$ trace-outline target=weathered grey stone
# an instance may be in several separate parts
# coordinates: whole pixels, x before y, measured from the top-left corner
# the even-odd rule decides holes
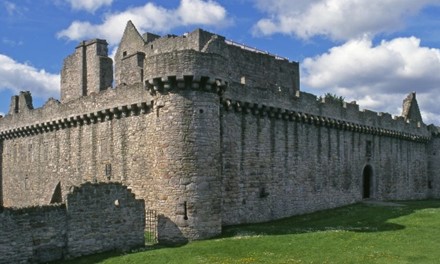
[[[64,200],[70,188],[86,182],[118,182],[129,187],[137,197],[145,200],[145,209],[158,211],[158,240],[164,243],[179,243],[218,235],[224,225],[265,221],[353,203],[368,197],[378,199],[417,199],[439,196],[438,155],[440,129],[434,126],[428,127],[422,122],[415,95],[404,101],[404,116],[392,118],[390,114],[363,110],[354,102],[348,103],[331,97],[321,98],[299,91],[299,64],[229,41],[223,37],[199,29],[182,36],[169,35],[161,37],[151,34],[141,35],[129,21],[115,57],[115,88],[108,89],[110,65],[104,40],[85,41],[65,60],[62,76],[61,102],[51,99],[42,108],[22,107],[20,98],[13,98],[11,113],[0,119],[1,201],[5,207],[16,206],[43,205],[58,199]],[[95,231],[84,234],[84,243],[93,248],[98,236],[106,236],[108,229]],[[89,195],[83,197],[92,203],[105,194]],[[124,200],[119,200],[111,205],[124,206]]]
[[[144,245],[144,201],[135,199],[127,190],[127,188],[117,183],[104,183],[96,184],[86,183],[66,194],[66,203],[48,206],[41,206],[22,208],[8,208],[0,213],[0,263],[41,263],[111,250],[126,250]],[[119,200],[122,204],[117,207],[113,204],[115,200]]]

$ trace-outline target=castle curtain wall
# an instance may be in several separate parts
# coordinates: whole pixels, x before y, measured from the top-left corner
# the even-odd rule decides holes
[[[428,172],[429,182],[428,187],[432,197],[437,199],[440,198],[440,154],[439,149],[440,151],[440,138],[437,130],[432,139],[431,143],[428,147],[428,155],[429,159],[428,168]]]
[[[256,87],[233,81],[223,95],[221,116],[223,201],[222,220],[224,225],[265,221],[353,203],[366,198],[364,192],[368,190],[368,198],[383,199],[420,199],[429,197],[428,160],[427,151],[429,139],[429,133],[423,124],[420,128],[416,122],[408,122],[399,117],[393,119],[390,114],[372,112],[367,110],[361,111],[356,103],[346,103],[336,98],[319,98],[308,93],[298,92],[294,95],[284,92],[274,85],[263,87]],[[249,68],[251,65],[243,66],[244,61],[236,61],[230,58],[232,68]],[[371,171],[367,177],[363,170],[368,167]],[[365,177],[371,178],[366,182]]]
[[[286,120],[265,114],[264,115],[230,109],[222,111],[222,162],[223,200],[222,217],[224,225],[266,221],[303,213],[340,206],[363,200],[363,170],[368,164],[372,169],[372,179],[370,188],[371,198],[382,199],[420,199],[428,197],[428,189],[426,147],[425,143],[409,141],[395,138],[361,133],[302,122]]]
[[[151,98],[141,86],[135,85],[116,89],[108,90],[97,95],[87,97],[64,104],[50,101],[43,107],[30,112],[16,115],[9,115],[3,119],[3,124],[11,129],[4,136],[3,142],[4,146],[2,170],[4,187],[5,206],[24,206],[34,204],[46,204],[50,202],[56,186],[60,183],[62,196],[72,186],[88,181],[92,182],[101,181],[122,181],[129,184],[133,178],[148,177],[147,171],[143,168],[148,165],[149,150],[146,135],[147,119],[151,109]],[[142,165],[132,168],[130,164],[133,160]],[[132,172],[136,174],[131,178],[124,176]],[[137,137],[132,136],[128,131],[133,131]],[[131,143],[134,147],[129,149]]]
[[[105,104],[97,105],[92,102],[76,101],[67,106],[52,106],[39,110],[53,113],[52,119],[56,120],[56,115],[68,116],[67,111],[79,103],[88,105],[88,113],[73,116],[66,120],[61,119],[57,124],[44,126],[41,130],[31,129],[12,135],[4,141],[3,167],[5,207],[49,204],[53,200],[58,183],[61,188],[61,197],[65,195],[72,186],[76,186],[84,182],[119,182],[131,188],[133,192],[146,201],[146,210],[157,210],[159,217],[159,239],[163,242],[173,242],[212,236],[221,233],[220,204],[220,154],[219,97],[215,92],[184,90],[161,94],[151,97],[146,89],[135,87],[125,87],[125,91],[111,90],[101,94],[98,102],[113,102],[117,93],[124,93],[134,104],[122,104],[118,107],[106,108]]]
[[[0,209],[2,208],[3,204],[3,184],[2,169],[1,169],[3,166],[3,140],[0,140]]]

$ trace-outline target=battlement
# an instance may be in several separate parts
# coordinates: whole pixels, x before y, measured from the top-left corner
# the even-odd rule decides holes
[[[291,97],[299,90],[299,66],[297,62],[290,62],[285,58],[231,41],[222,36],[199,29],[181,36],[171,35],[166,35],[162,37],[149,33],[142,35],[138,32],[132,23],[128,23],[115,57],[116,84],[123,84],[144,83],[148,79],[169,75],[202,75],[215,76],[224,80],[232,85],[245,86],[255,89],[264,89],[269,90],[273,89],[282,90]]]
[[[262,117],[266,117],[310,124],[360,133],[390,137],[413,141],[426,142],[430,140],[431,136],[426,127],[423,123],[406,120],[402,117],[396,117],[392,118],[390,114],[365,110],[359,111],[359,105],[352,103],[342,102],[338,100],[318,100],[318,97],[311,94],[300,92],[297,96],[292,104],[287,108],[280,107],[275,104],[269,104],[253,101],[248,101],[236,100],[224,98],[221,103],[226,110],[241,112]]]
[[[62,103],[52,98],[47,101],[43,107],[27,111],[14,114],[9,114],[2,118],[0,124],[0,138],[11,138],[27,136],[54,131],[65,128],[96,123],[118,118],[134,115],[145,114],[151,109],[153,97],[142,86],[136,85],[128,87],[123,86],[115,89],[110,89],[98,94],[94,94],[64,103]],[[30,101],[33,99],[28,92]]]

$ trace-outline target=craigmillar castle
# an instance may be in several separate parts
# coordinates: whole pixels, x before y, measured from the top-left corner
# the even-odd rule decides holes
[[[349,103],[334,97],[320,97],[300,91],[298,63],[234,43],[221,36],[198,29],[182,36],[168,35],[162,37],[149,33],[141,35],[129,21],[113,61],[108,56],[107,41],[98,39],[81,42],[72,54],[65,59],[61,75],[61,100],[49,99],[42,108],[33,109],[31,93],[24,92],[12,97],[9,113],[0,120],[0,204],[5,208],[63,203],[72,189],[85,183],[120,183],[145,202],[145,210],[156,210],[158,241],[172,243],[212,237],[221,233],[222,226],[271,220],[359,202],[364,199],[419,199],[440,197],[440,128],[423,123],[415,93],[410,93],[403,101],[403,115],[394,117],[389,114],[360,109],[355,102]],[[89,198],[99,200],[100,196],[90,192]]]

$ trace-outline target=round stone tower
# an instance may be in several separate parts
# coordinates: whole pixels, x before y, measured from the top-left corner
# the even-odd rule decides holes
[[[153,174],[161,184],[157,191],[158,202],[156,206],[159,213],[158,233],[160,242],[165,243],[183,242],[187,240],[200,239],[214,236],[221,233],[221,196],[220,151],[219,99],[216,90],[222,88],[222,84],[204,83],[192,76],[188,76],[183,79],[178,80],[174,78],[154,81],[150,85],[151,91],[155,94],[154,111],[156,122],[156,133],[154,137],[155,153],[156,157],[153,168]],[[169,86],[170,90],[163,88]]]
[[[209,238],[221,233],[221,217],[220,128],[220,100],[219,95],[225,88],[225,82],[212,76],[200,75],[198,69],[186,69],[186,75],[178,74],[184,72],[183,68],[177,71],[177,75],[161,77],[146,77],[145,85],[154,98],[153,109],[155,132],[151,139],[151,143],[154,147],[155,159],[152,170],[155,178],[155,192],[158,199],[154,206],[158,212],[158,238],[161,243],[180,243],[189,240]],[[171,54],[162,54],[146,59],[146,69],[162,68],[175,61],[187,61],[189,65],[197,65],[196,61],[207,54],[190,51],[181,51]],[[167,60],[167,56],[172,56],[174,60]]]

